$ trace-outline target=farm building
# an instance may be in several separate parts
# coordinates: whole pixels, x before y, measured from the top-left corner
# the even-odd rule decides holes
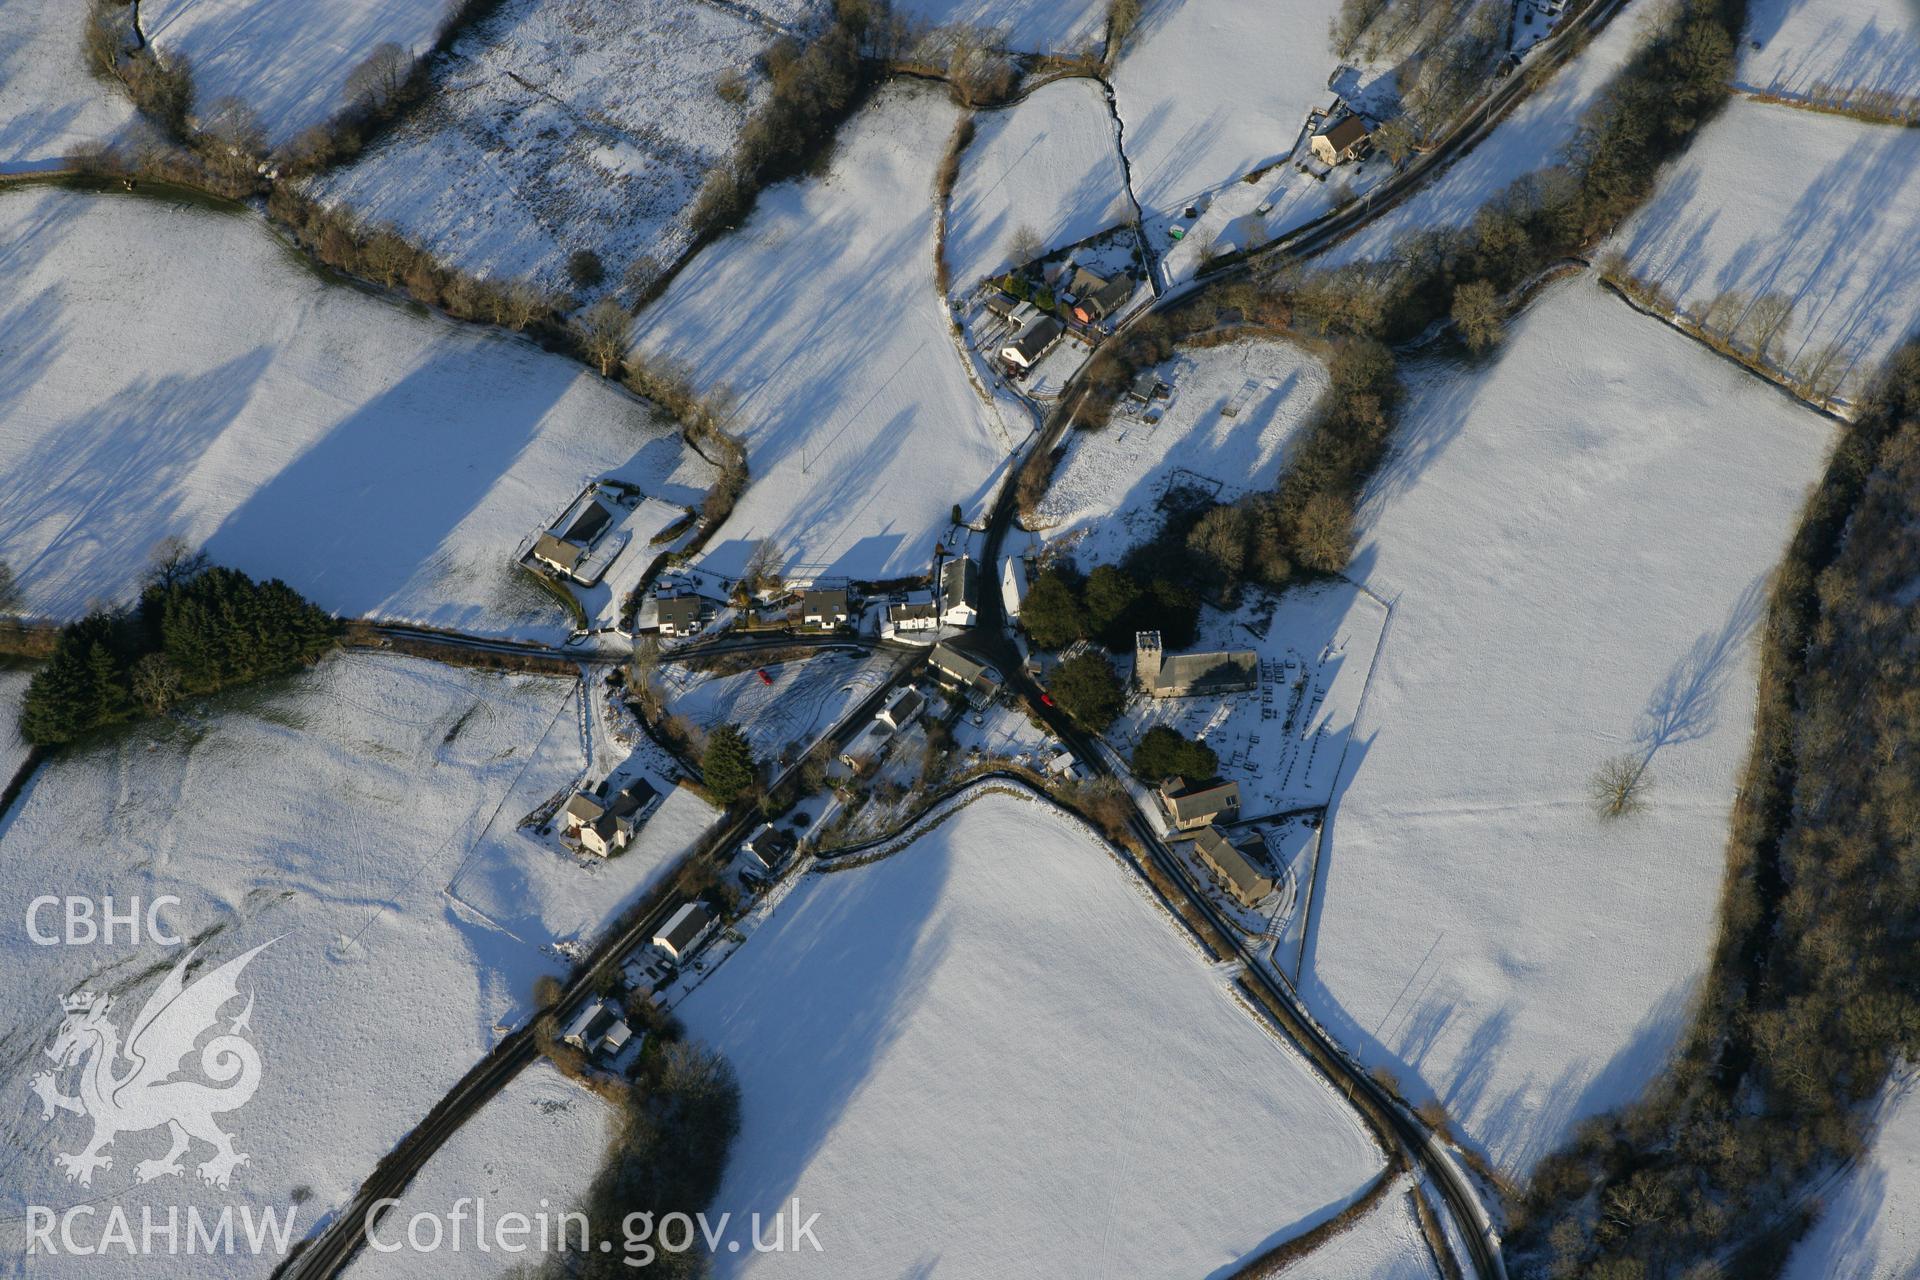
[[[1030,584],[1025,560],[1019,556],[1009,556],[1003,574],[1002,589],[1005,612],[1010,619],[1018,618]]]
[[[1215,695],[1252,689],[1258,686],[1259,656],[1251,650],[1165,655],[1159,631],[1136,633],[1135,676],[1142,689],[1152,697],[1161,698]]]

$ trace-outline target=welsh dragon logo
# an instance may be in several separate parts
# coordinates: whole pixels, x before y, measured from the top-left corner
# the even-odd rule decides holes
[[[112,1168],[113,1158],[103,1153],[120,1135],[166,1126],[172,1144],[163,1157],[137,1161],[134,1174],[140,1183],[183,1172],[181,1161],[195,1139],[214,1148],[211,1157],[197,1166],[198,1177],[211,1186],[228,1187],[234,1169],[249,1162],[213,1118],[247,1104],[261,1079],[261,1056],[241,1032],[248,1029],[254,999],[199,1051],[199,1069],[214,1085],[174,1077],[206,1031],[216,1029],[222,1007],[240,995],[238,980],[247,965],[269,942],[233,958],[189,985],[184,981],[191,953],[174,968],[145,1003],[122,1044],[120,1030],[107,1018],[113,1003],[83,991],[63,1000],[65,1017],[47,1056],[57,1062],[57,1070],[38,1073],[30,1084],[50,1121],[61,1110],[93,1119],[92,1138],[80,1152],[54,1156],[69,1181],[90,1187],[95,1170]],[[78,1095],[60,1093],[58,1074],[79,1067]]]

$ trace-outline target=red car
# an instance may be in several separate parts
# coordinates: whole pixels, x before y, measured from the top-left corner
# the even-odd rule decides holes
[[[1043,704],[1050,708],[1054,707],[1055,703],[1049,694],[1043,691],[1040,695],[1040,699]]]
[[[756,674],[764,684],[770,686],[774,683],[768,673],[763,669],[759,669]]]

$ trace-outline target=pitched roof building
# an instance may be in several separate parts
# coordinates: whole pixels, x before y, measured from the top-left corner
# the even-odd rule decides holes
[[[849,605],[848,592],[844,589],[809,590],[804,593],[802,604],[802,619],[805,626],[824,629],[832,629],[846,625],[849,619]]]
[[[683,904],[652,938],[652,944],[668,954],[676,963],[680,962],[713,926],[714,921],[702,903],[696,901]]]
[[[583,847],[603,857],[609,857],[624,850],[660,801],[659,792],[644,779],[636,779],[623,789],[601,813],[578,828],[577,835]]]
[[[942,682],[976,698],[989,697],[997,690],[1001,679],[992,668],[943,642],[934,646],[930,656],[930,665]]]
[[[1183,778],[1175,777],[1162,784],[1160,796],[1175,827],[1180,830],[1191,830],[1210,824],[1217,818],[1230,822],[1238,819],[1240,808],[1240,792],[1237,782],[1226,782],[1198,788],[1190,789]]]
[[[1369,144],[1370,132],[1365,121],[1357,115],[1349,114],[1330,124],[1323,124],[1322,128],[1311,136],[1309,145],[1315,157],[1325,164],[1332,166],[1357,157],[1362,154]]]
[[[698,631],[705,613],[705,601],[700,597],[688,594],[658,598],[657,614],[659,630],[663,636],[681,636],[691,634]]]
[[[1155,698],[1215,695],[1253,689],[1258,686],[1259,666],[1258,654],[1253,651],[1204,652],[1169,656],[1165,655],[1159,631],[1136,633],[1135,677],[1143,690]]]
[[[979,574],[977,562],[964,555],[948,561],[941,571],[940,594],[941,620],[950,626],[972,626],[977,618],[979,598]]]
[[[1001,357],[1009,363],[1023,369],[1031,368],[1064,333],[1064,328],[1055,317],[1043,315],[1025,326],[1016,337],[1001,348]]]
[[[1195,850],[1219,878],[1224,887],[1242,905],[1250,908],[1272,893],[1276,880],[1213,826],[1201,827],[1193,840]]]

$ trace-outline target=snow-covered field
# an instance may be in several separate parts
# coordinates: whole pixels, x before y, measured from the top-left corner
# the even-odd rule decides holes
[[[28,746],[18,735],[18,719],[22,701],[33,674],[32,668],[22,665],[0,665],[0,788],[4,786],[28,755]]]
[[[720,815],[707,800],[676,783],[682,772],[673,757],[647,736],[605,683],[602,671],[591,668],[590,705],[583,711],[576,698],[566,707],[565,726],[556,725],[552,736],[579,743],[579,749],[550,751],[509,800],[485,840],[446,885],[449,898],[506,933],[534,945],[585,945],[610,927],[624,905],[654,885],[695,844]],[[642,777],[664,797],[627,849],[611,859],[571,851],[535,817],[548,819],[575,789],[611,778],[614,789]]]
[[[0,194],[0,266],[11,286],[0,298],[0,555],[22,581],[25,612],[70,619],[97,601],[126,601],[137,591],[150,547],[172,534],[255,576],[279,576],[328,609],[549,638],[569,629],[566,616],[510,565],[517,546],[568,502],[587,479],[608,472],[672,503],[696,503],[712,473],[661,418],[576,365],[516,339],[430,316],[321,279],[256,221],[151,199],[38,189]]]
[[[255,111],[271,145],[282,146],[311,126],[322,124],[347,105],[349,78],[380,44],[395,43],[413,57],[428,50],[453,6],[453,0],[330,0],[325,5],[291,4],[274,0],[144,0],[139,10],[142,30],[163,56],[185,55],[190,61],[198,109],[203,110],[231,95]]]
[[[1103,47],[1107,6],[1103,0],[895,0],[894,9],[899,14],[933,25],[958,25],[998,33],[1005,47],[1023,52],[1069,54],[1090,48],[1097,54]]]
[[[1660,1069],[1684,1021],[1715,930],[1730,806],[1750,738],[1757,672],[1750,635],[1763,610],[1765,584],[1834,436],[1827,422],[1581,278],[1553,286],[1514,324],[1503,352],[1483,370],[1446,365],[1415,369],[1395,451],[1369,491],[1353,575],[1394,606],[1321,852],[1322,890],[1301,987],[1310,1005],[1344,1045],[1395,1071],[1412,1099],[1438,1096],[1468,1140],[1510,1173],[1523,1174],[1583,1117],[1632,1099]],[[1604,824],[1589,806],[1588,780],[1605,759],[1652,754],[1647,811]]]
[[[1087,79],[1067,79],[1044,86],[1016,106],[977,115],[975,138],[966,151],[949,207],[947,257],[956,293],[964,293],[984,278],[1016,265],[1009,250],[1017,231],[1030,228],[1047,249],[1079,242],[1132,218],[1132,208],[1115,142],[1114,126],[1099,84]]]
[[[1333,101],[1327,80],[1339,62],[1328,46],[1328,23],[1339,7],[1330,0],[1276,6],[1259,0],[1165,0],[1146,9],[1112,76],[1137,198],[1149,213],[1164,213],[1200,193],[1232,182],[1289,154],[1310,110]]]
[[[1905,0],[1755,0],[1749,7],[1745,41],[1740,52],[1739,82],[1746,87],[1785,96],[1828,99],[1834,91],[1863,90],[1912,98],[1920,96],[1920,6]]]
[[[1276,1273],[1279,1280],[1432,1280],[1439,1276],[1431,1251],[1422,1234],[1411,1199],[1412,1179],[1402,1174],[1383,1198],[1358,1222],[1299,1261]]]
[[[1849,371],[1844,390],[1856,391],[1892,349],[1920,325],[1920,131],[1736,98],[1664,175],[1655,196],[1619,233],[1612,246],[1625,254],[1636,277],[1661,286],[1697,319],[1722,290],[1737,290],[1749,300],[1763,294],[1780,294],[1793,302],[1793,314],[1782,329],[1771,356],[1789,371],[1837,346],[1835,369]]]
[[[496,1025],[525,1017],[535,976],[558,969],[557,959],[482,922],[443,892],[451,877],[511,823],[521,795],[546,775],[578,766],[568,682],[486,674],[384,656],[352,654],[329,657],[314,671],[135,727],[117,741],[64,756],[42,771],[0,827],[0,945],[5,955],[0,1020],[9,1030],[0,1063],[0,1091],[15,1101],[0,1120],[0,1253],[18,1261],[23,1205],[64,1206],[93,1198],[138,1212],[139,1205],[298,1207],[296,1238],[346,1199],[384,1153],[497,1038]],[[125,1033],[155,980],[183,953],[157,945],[33,946],[23,925],[31,899],[45,894],[129,898],[179,897],[160,919],[220,963],[271,940],[245,972],[241,990],[252,992],[251,1037],[264,1063],[258,1094],[222,1121],[251,1159],[225,1191],[201,1186],[192,1173],[136,1187],[134,1163],[164,1152],[165,1133],[123,1134],[89,1191],[67,1185],[52,1156],[82,1147],[88,1127],[73,1115],[46,1122],[27,1090],[61,1019],[61,997],[82,989],[116,1000],[112,1020]],[[149,1261],[91,1257],[25,1261],[31,1276],[156,1274]],[[266,1276],[274,1258],[196,1258],[195,1276]],[[39,922],[58,930],[57,911]]]
[[[893,857],[857,870],[807,878],[678,1011],[695,1035],[719,1046],[739,1070],[744,1121],[716,1207],[765,1214],[794,1197],[819,1220],[821,1253],[716,1258],[718,1275],[1026,1274],[1206,1275],[1323,1221],[1353,1199],[1385,1162],[1355,1112],[1232,999],[1225,977],[1207,967],[1088,832],[1053,810],[1013,796],[985,795]]]
[[[1322,363],[1294,346],[1277,342],[1252,341],[1182,352],[1155,371],[1172,392],[1145,414],[1134,404],[1101,430],[1072,432],[1067,453],[1031,522],[1054,544],[1070,545],[1087,564],[1109,562],[1157,532],[1163,516],[1157,505],[1170,487],[1195,487],[1227,502],[1247,491],[1271,487],[1278,475],[1290,440],[1306,421],[1328,383]],[[1242,404],[1234,405],[1251,384]]]
[[[83,61],[82,41],[88,6],[71,0],[0,0],[0,172],[35,167],[118,135],[135,117],[130,100],[118,87],[91,74]]]
[[[1245,819],[1329,803],[1339,775],[1389,612],[1380,601],[1346,582],[1333,582],[1296,589],[1278,598],[1264,597],[1230,616],[1208,609],[1192,651],[1248,649],[1259,654],[1262,676],[1259,689],[1222,696],[1156,699],[1137,693],[1106,737],[1129,755],[1147,728],[1167,724],[1189,738],[1204,740],[1219,756],[1221,776],[1239,782]]]
[[[896,660],[891,656],[829,651],[803,660],[778,663],[763,668],[771,683],[762,680],[756,670],[718,677],[677,664],[662,665],[656,678],[667,699],[669,710],[708,730],[726,722],[738,725],[759,754],[770,758],[790,749],[795,758],[823,733],[884,683]]]
[[[407,1224],[417,1214],[434,1215],[445,1224],[461,1199],[482,1201],[489,1224],[510,1213],[521,1213],[536,1224],[536,1233],[519,1242],[535,1245],[540,1213],[553,1219],[579,1205],[615,1131],[616,1115],[596,1094],[566,1079],[545,1062],[538,1062],[519,1076],[456,1132],[413,1181],[374,1236],[383,1249],[407,1242]],[[501,1251],[494,1236],[492,1252],[480,1252],[473,1234],[475,1205],[468,1203],[461,1253],[451,1257],[451,1234],[439,1251],[363,1249],[344,1274],[351,1280],[439,1280],[452,1274],[466,1280],[515,1276],[514,1268],[543,1260],[533,1249],[517,1255]],[[431,1241],[423,1228],[418,1239]]]
[[[1867,1153],[1835,1184],[1821,1191],[1822,1211],[1809,1232],[1800,1240],[1783,1274],[1787,1280],[1909,1280],[1920,1272],[1920,1093],[1915,1090],[1915,1077],[1911,1071],[1891,1082]]]
[[[1643,16],[1652,9],[1647,0],[1629,0],[1596,38],[1558,71],[1548,83],[1531,93],[1466,155],[1456,158],[1444,172],[1390,212],[1317,259],[1328,264],[1388,257],[1397,238],[1418,230],[1466,226],[1482,206],[1517,180],[1557,164],[1575,138],[1583,117],[1644,38]]]
[[[723,5],[681,0],[633,0],[610,6],[587,0],[511,0],[462,39],[436,73],[433,97],[357,163],[312,185],[323,202],[343,204],[369,223],[390,223],[446,261],[488,278],[532,278],[555,290],[579,292],[566,273],[570,254],[591,248],[601,259],[608,288],[619,288],[637,262],[648,275],[678,260],[692,239],[683,217],[707,171],[726,158],[764,83],[752,60],[774,36],[762,26]],[[717,87],[728,72],[742,75],[743,102],[723,99]]]
[[[957,112],[941,91],[898,82],[880,91],[841,131],[828,176],[779,185],[763,193],[749,222],[700,253],[638,322],[640,349],[686,363],[702,388],[723,383],[738,395],[733,428],[747,439],[751,485],[702,562],[719,572],[739,573],[761,539],[774,541],[790,575],[878,579],[925,572],[955,504],[977,518],[1004,473],[1010,449],[1032,429],[1020,422],[1013,437],[970,382],[933,280],[934,227],[933,176]]]

